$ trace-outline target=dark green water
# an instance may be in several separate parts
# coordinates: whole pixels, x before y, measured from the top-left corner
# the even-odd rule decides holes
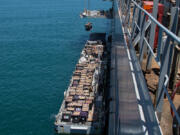
[[[0,0],[0,135],[53,135],[54,131],[53,124],[54,120],[54,116],[58,111],[63,98],[63,92],[68,86],[71,75],[85,42],[88,38],[89,32],[84,31],[84,25],[88,20],[79,18],[79,14],[84,8],[84,0]],[[92,19],[89,21],[93,22],[93,31],[98,32],[106,32],[110,23],[110,22],[104,19]],[[103,2],[100,0],[92,0],[91,9],[107,9],[111,6],[111,2]]]

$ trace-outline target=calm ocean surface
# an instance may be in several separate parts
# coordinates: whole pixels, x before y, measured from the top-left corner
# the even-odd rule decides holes
[[[89,33],[84,30],[84,25],[88,20],[84,19],[80,19],[79,14],[84,8],[84,0],[0,0],[0,135],[54,135],[54,129],[53,124],[55,115],[58,111],[63,98],[63,92],[67,87],[76,63],[86,40],[88,39]],[[108,31],[108,26],[111,22],[104,19],[92,19],[89,21],[93,22],[93,31],[98,32],[104,32]],[[104,2],[100,0],[91,0],[91,9],[107,9],[111,6],[111,2]]]

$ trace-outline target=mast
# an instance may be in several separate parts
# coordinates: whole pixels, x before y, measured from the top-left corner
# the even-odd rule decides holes
[[[90,11],[90,0],[88,0],[88,8]]]

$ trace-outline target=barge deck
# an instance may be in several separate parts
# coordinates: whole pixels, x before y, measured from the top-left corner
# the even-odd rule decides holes
[[[56,117],[55,125],[57,133],[62,133],[71,134],[75,133],[82,134],[101,134],[105,125],[105,117],[104,112],[105,114],[104,89],[104,78],[103,76],[105,72],[106,68],[106,58],[104,57],[105,47],[105,34],[96,34],[90,35],[90,40],[86,42],[85,46],[81,53],[80,59],[76,65],[75,70],[70,81],[70,84],[68,88],[64,93],[64,99],[59,111]],[[94,37],[99,35],[102,40],[98,40]]]

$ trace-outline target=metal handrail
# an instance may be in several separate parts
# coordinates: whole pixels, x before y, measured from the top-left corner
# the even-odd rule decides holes
[[[128,19],[128,24],[127,28],[126,25],[123,27],[126,27],[130,38],[131,43],[134,43],[131,41],[139,39],[140,45],[140,53],[139,60],[140,58],[140,63],[142,62],[143,54],[145,53],[143,49],[145,43],[149,50],[149,54],[147,55],[152,55],[157,63],[160,67],[160,74],[158,88],[157,92],[156,107],[156,111],[161,113],[162,109],[163,100],[164,96],[162,95],[166,94],[168,98],[170,105],[172,108],[174,112],[178,122],[180,125],[180,117],[177,112],[175,106],[172,101],[166,87],[169,81],[170,67],[172,60],[172,56],[174,44],[175,40],[179,46],[180,44],[180,38],[173,33],[174,31],[175,33],[175,27],[172,27],[173,31],[171,31],[164,26],[156,19],[149,13],[133,0],[119,0],[121,8],[121,15],[125,14],[126,16],[124,20],[122,18],[123,23],[126,24],[126,19]],[[160,39],[158,39],[158,44],[157,57],[156,55],[153,51],[153,46],[152,41],[150,45],[145,36],[145,23],[147,22],[147,18],[151,20],[151,22],[155,23],[155,25],[159,26],[159,33]],[[165,42],[164,47],[162,50],[162,33],[165,32],[167,36],[166,43]],[[130,7],[131,9],[131,3],[133,3],[134,4],[133,17],[131,18],[131,12]],[[135,32],[137,36],[141,36],[142,37],[136,39],[135,36],[134,38]],[[150,34],[150,40],[151,38],[154,40]],[[176,21],[178,20],[175,20],[175,25],[177,24]],[[156,26],[153,30],[155,31]],[[130,26],[130,21],[132,24]],[[163,50],[163,53],[160,51]],[[162,55],[162,58],[159,57]],[[132,22],[130,20],[132,18]]]
[[[134,0],[131,0],[135,5],[149,17],[152,21],[162,29],[163,29],[164,33],[165,32],[175,40],[176,40],[179,45],[180,43],[180,38],[177,36],[172,32],[160,23],[158,23],[160,22],[156,19],[149,13],[144,9],[137,4]]]

